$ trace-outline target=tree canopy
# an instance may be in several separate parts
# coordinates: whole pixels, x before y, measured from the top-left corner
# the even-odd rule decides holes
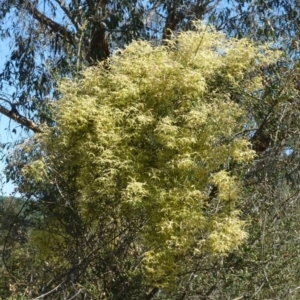
[[[238,207],[243,194],[237,174],[249,167],[255,156],[247,139],[242,135],[245,125],[252,126],[243,107],[231,99],[233,94],[242,89],[250,96],[262,89],[261,76],[255,71],[274,63],[280,54],[263,46],[258,47],[247,40],[228,39],[222,34],[195,22],[195,30],[180,34],[161,46],[153,46],[148,42],[134,42],[105,62],[87,69],[80,80],[64,80],[60,88],[63,97],[53,107],[56,123],[55,127],[45,127],[42,134],[37,134],[14,153],[14,165],[25,164],[16,174],[23,193],[37,198],[38,202],[33,203],[43,216],[43,222],[28,235],[29,247],[35,247],[36,253],[30,259],[41,264],[33,271],[34,285],[26,284],[22,287],[31,297],[52,291],[51,299],[61,296],[60,289],[81,293],[91,299],[99,299],[100,291],[111,299],[153,298],[160,288],[167,292],[173,290],[182,274],[194,272],[195,266],[204,258],[214,261],[219,259],[240,245],[247,237],[245,220],[241,219]],[[88,277],[93,278],[93,283],[83,281]],[[81,291],[74,291],[74,286],[82,286]]]
[[[299,166],[299,2],[294,0],[176,1],[120,1],[2,0],[0,39],[10,47],[1,73],[0,112],[30,130],[43,133],[15,144],[15,151],[7,156],[6,174],[17,186],[23,201],[10,202],[12,210],[3,205],[0,213],[2,236],[1,242],[3,262],[0,298],[31,298],[43,294],[45,298],[122,299],[126,298],[192,299],[201,297],[207,299],[299,299]],[[177,41],[183,31],[192,39],[196,29],[193,22],[198,19],[206,21],[198,38],[197,47]],[[241,233],[234,243],[214,246],[213,238],[228,237],[233,231],[223,233],[227,221]],[[269,48],[282,50],[282,56],[278,59],[278,52],[269,50],[263,43],[268,42]],[[183,234],[183,228],[189,228],[192,234]],[[238,153],[247,154],[243,162]],[[143,254],[148,252],[148,261]]]
[[[47,0],[36,1],[28,0],[20,0],[16,1],[2,0],[0,35],[2,41],[9,44],[9,51],[0,75],[0,87],[2,92],[0,112],[16,121],[24,127],[38,132],[37,126],[44,122],[53,123],[52,116],[48,109],[48,103],[60,97],[56,89],[57,83],[61,78],[79,76],[82,69],[105,59],[113,54],[118,48],[122,48],[134,40],[138,39],[151,41],[158,44],[171,37],[171,31],[176,32],[191,29],[193,20],[207,20],[219,30],[226,32],[230,36],[242,37],[246,36],[257,41],[271,41],[279,47],[289,50],[294,56],[298,50],[297,42],[299,23],[299,3],[294,0],[283,0],[262,1],[238,0],[224,1],[214,0],[180,1],[176,0],[168,1],[129,1],[75,0],[77,1]],[[16,104],[19,108],[17,118],[10,112]]]

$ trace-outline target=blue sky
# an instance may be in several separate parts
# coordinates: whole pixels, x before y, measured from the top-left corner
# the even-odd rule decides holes
[[[16,141],[19,137],[21,131],[17,123],[3,115],[0,115],[0,143],[2,144]],[[14,190],[15,186],[11,183],[7,183],[4,177],[3,170],[5,166],[4,162],[0,161],[0,196],[2,191],[3,195],[10,195]],[[0,71],[4,63],[8,54],[9,47],[9,43],[1,41],[0,46]],[[12,88],[7,87],[4,92],[7,93],[13,92]],[[0,155],[2,156],[7,151],[0,148]],[[17,133],[16,135],[11,131],[16,127]]]
[[[9,142],[13,142],[16,138],[16,135],[13,133],[11,131],[16,123],[12,121],[10,122],[8,118],[1,114],[0,119],[0,142],[1,144]],[[1,194],[1,189],[5,195],[9,195],[13,192],[15,187],[12,183],[6,183],[6,182],[5,178],[1,178],[3,175],[4,177],[3,170],[5,166],[5,165],[1,160],[0,162],[0,192]],[[11,127],[11,130],[9,130],[9,127]]]

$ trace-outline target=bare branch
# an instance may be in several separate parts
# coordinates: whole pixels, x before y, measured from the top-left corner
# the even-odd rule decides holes
[[[159,288],[158,287],[154,287],[149,293],[150,294],[147,294],[145,298],[146,300],[150,300],[154,298],[154,297],[157,293],[159,290]]]
[[[95,7],[94,8],[94,4],[92,0],[88,0],[86,1],[89,7],[89,9],[93,11]]]
[[[39,127],[39,126],[29,119],[19,114],[15,114],[13,113],[2,105],[0,105],[0,113],[1,113],[9,118],[31,130],[34,132],[42,132],[42,131]],[[1,100],[3,100],[2,98]]]
[[[65,27],[49,18],[43,14],[31,3],[25,0],[20,0],[19,3],[24,6],[24,7],[36,20],[42,24],[46,25],[48,27],[55,33],[59,33],[64,37],[66,38],[69,43],[75,47],[76,43],[76,40],[74,36],[71,31],[70,31]]]
[[[62,284],[61,282],[59,285],[58,285],[54,288],[48,292],[37,297],[32,300],[36,300],[41,299],[50,294],[58,290],[59,288]]]
[[[79,30],[79,25],[75,20],[74,16],[70,13],[70,11],[67,7],[64,1],[65,0],[55,0],[59,5],[66,15],[70,20],[77,30]]]

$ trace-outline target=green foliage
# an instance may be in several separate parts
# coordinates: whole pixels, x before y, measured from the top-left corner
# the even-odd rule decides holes
[[[5,255],[9,271],[3,269],[0,298],[7,299],[11,291],[12,299],[43,294],[58,286],[48,298],[67,299],[77,297],[84,299],[144,299],[152,291],[146,282],[154,282],[153,286],[166,286],[179,271],[184,269],[176,279],[176,289],[160,292],[157,298],[168,299],[199,298],[230,299],[250,297],[254,299],[298,299],[299,219],[299,68],[295,62],[299,56],[299,3],[294,0],[278,0],[262,1],[236,0],[224,5],[224,1],[98,1],[94,0],[60,1],[2,0],[0,33],[3,43],[11,45],[0,75],[2,92],[11,93],[11,102],[21,103],[20,112],[35,121],[54,125],[54,118],[63,111],[59,127],[45,137],[29,140],[17,149],[6,171],[26,197],[32,199],[26,215],[17,217],[19,207],[3,205],[1,212],[2,245],[9,232]],[[56,84],[62,78],[79,78],[81,69],[97,63],[137,38],[159,45],[174,34],[193,28],[192,20],[205,18],[230,36],[249,37],[255,41],[270,41],[273,47],[286,49],[290,60],[266,67],[268,52],[262,47],[259,55],[248,40],[227,40],[220,34],[206,35],[209,25],[204,27],[196,46],[191,40],[166,42],[165,47],[158,48],[165,56],[153,53],[153,48],[147,43],[132,44],[119,58],[115,57],[103,67],[87,71],[82,82],[65,84],[62,90],[70,100],[70,105],[48,105],[49,99],[61,97]],[[252,142],[252,149],[257,150],[255,163],[249,167],[248,139]],[[245,234],[245,223],[248,234],[242,245],[236,249]],[[161,276],[166,277],[165,282],[158,281]]]
[[[0,27],[0,39],[7,47],[0,74],[0,83],[1,91],[11,96],[10,101],[21,104],[20,112],[38,123],[43,122],[53,125],[53,118],[48,103],[50,98],[58,99],[57,86],[57,81],[65,77],[76,77],[83,67],[96,64],[98,60],[103,60],[112,55],[117,48],[123,48],[134,40],[141,39],[160,44],[165,39],[170,37],[170,31],[178,32],[191,29],[193,20],[209,20],[218,30],[222,30],[231,36],[248,37],[257,41],[275,41],[277,47],[288,48],[292,54],[297,55],[299,21],[297,17],[299,13],[299,3],[295,0],[274,0],[266,1],[234,0],[224,3],[217,0],[205,1],[192,0],[188,1],[174,1],[150,0],[146,1],[128,0],[101,1],[93,0],[78,0],[74,1],[46,0],[35,1],[29,0],[16,1],[1,0]]]
[[[230,1],[230,7],[219,1],[60,1],[2,0],[0,35],[6,45],[10,39],[10,53],[0,75],[2,91],[9,92],[15,87],[11,101],[21,103],[20,112],[36,121],[54,125],[54,119],[60,114],[59,127],[36,139],[31,139],[17,149],[6,173],[15,180],[26,199],[30,197],[29,219],[38,214],[34,230],[27,231],[34,224],[16,216],[19,206],[1,210],[2,243],[14,221],[5,252],[9,271],[3,269],[0,298],[7,299],[10,291],[13,299],[27,295],[30,299],[58,287],[48,298],[65,299],[80,297],[84,299],[144,299],[153,286],[177,285],[173,291],[165,289],[156,296],[162,299],[204,298],[229,299],[250,297],[254,299],[298,299],[299,229],[299,69],[295,61],[299,55],[299,3],[294,0],[251,1],[247,0]],[[192,21],[197,18],[209,20],[230,36],[247,36],[256,41],[271,41],[273,47],[286,49],[291,60],[268,66],[268,52],[263,46],[258,52],[248,40],[225,40],[221,34],[206,35],[209,25],[204,27],[194,44],[194,33],[187,33],[189,39],[165,42],[165,47],[154,49],[147,43],[135,43],[101,67],[86,72],[84,81],[65,84],[61,90],[66,95],[61,105],[48,105],[48,98],[58,98],[57,81],[64,77],[78,78],[81,68],[112,55],[118,47],[123,48],[134,39],[151,40],[152,44],[160,45],[165,38],[172,39],[169,29],[175,33],[193,28]],[[255,163],[249,167],[248,139],[252,142],[252,148],[257,151]],[[245,224],[249,236],[245,240]]]
[[[227,39],[224,35],[207,29],[199,23],[195,23],[195,31],[182,33],[163,46],[155,47],[146,42],[136,41],[103,64],[87,69],[80,81],[65,80],[61,85],[62,98],[55,106],[57,127],[44,129],[44,133],[38,134],[24,146],[31,154],[23,170],[20,180],[24,192],[35,194],[39,200],[45,216],[41,230],[31,230],[29,242],[38,249],[38,258],[45,261],[51,271],[44,275],[54,284],[56,276],[65,269],[77,270],[88,257],[89,264],[84,264],[84,272],[91,272],[97,261],[99,270],[104,269],[103,273],[98,275],[103,281],[103,291],[116,298],[109,276],[114,272],[118,278],[120,272],[126,277],[127,286],[122,297],[128,297],[128,281],[133,285],[142,278],[143,292],[149,287],[160,287],[170,290],[174,289],[178,276],[189,268],[193,268],[192,258],[203,255],[212,260],[219,260],[240,245],[246,239],[245,222],[239,216],[239,211],[236,207],[242,198],[240,183],[229,166],[235,164],[238,171],[251,164],[255,155],[248,141],[241,136],[245,124],[250,123],[246,118],[246,112],[235,102],[230,99],[232,92],[242,89],[251,94],[261,89],[260,77],[254,71],[275,61],[281,55],[265,47],[257,47],[246,40]],[[70,256],[70,241],[73,237],[82,243],[76,246],[76,263]],[[107,267],[101,258],[113,259],[114,263]],[[87,254],[90,241],[94,242],[92,254]],[[19,159],[23,152],[21,147],[15,154],[15,159]],[[214,196],[210,191],[214,188],[218,190]]]

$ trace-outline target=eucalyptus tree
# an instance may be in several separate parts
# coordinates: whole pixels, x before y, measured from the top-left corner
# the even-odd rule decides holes
[[[175,30],[179,25],[196,18],[202,19],[205,13],[212,10],[219,1],[205,1],[201,4],[196,2],[184,3],[177,1],[98,1],[92,0],[66,1],[60,0],[40,1],[22,0],[20,1],[1,1],[2,8],[0,18],[2,24],[0,31],[3,42],[9,42],[10,50],[0,76],[1,82],[1,90],[11,94],[2,96],[3,104],[0,108],[0,112],[13,119],[22,125],[34,131],[38,130],[35,122],[47,121],[51,122],[51,114],[47,109],[47,102],[58,97],[55,87],[57,82],[64,77],[77,77],[84,66],[89,66],[107,58],[117,49],[137,39],[152,40],[158,40],[159,42],[170,34],[169,30]],[[20,109],[17,114],[13,115],[12,111],[17,105]]]
[[[271,41],[287,45],[289,49],[297,47],[299,5],[297,1],[254,1],[238,0],[224,1],[218,0],[168,1],[150,0],[152,1],[124,0],[109,1],[95,0],[42,0],[38,1],[28,0],[1,0],[0,35],[2,42],[9,45],[8,53],[0,77],[2,96],[1,113],[13,119],[23,126],[37,132],[39,122],[53,123],[51,112],[48,108],[48,103],[60,97],[56,89],[56,84],[61,78],[79,76],[82,69],[105,59],[113,54],[116,49],[121,48],[136,39],[149,40],[157,44],[170,37],[172,32],[191,29],[191,22],[196,19],[206,20],[214,24],[218,30],[222,30],[232,36],[247,36],[258,41]]]

